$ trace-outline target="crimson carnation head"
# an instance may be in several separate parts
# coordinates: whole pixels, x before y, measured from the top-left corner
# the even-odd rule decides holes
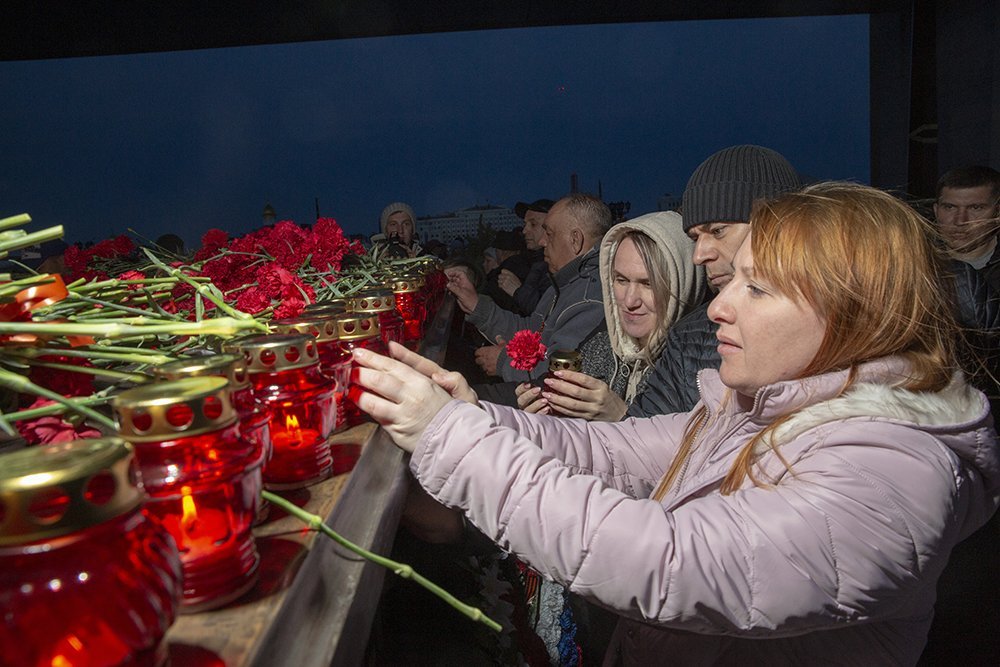
[[[520,330],[513,335],[506,347],[506,352],[510,360],[510,366],[518,370],[530,371],[534,369],[541,360],[545,358],[547,348],[541,341],[541,333],[529,330]]]

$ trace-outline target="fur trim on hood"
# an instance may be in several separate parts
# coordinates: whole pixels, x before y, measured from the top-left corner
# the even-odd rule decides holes
[[[824,424],[851,418],[868,417],[874,420],[910,423],[929,431],[968,426],[983,418],[986,403],[983,394],[967,383],[961,373],[957,373],[949,385],[939,392],[913,391],[889,384],[861,382],[848,389],[844,395],[814,404],[798,411],[775,429],[774,438],[779,445],[792,440],[806,431]],[[758,449],[768,449],[766,444],[758,443]]]
[[[652,213],[616,224],[604,235],[600,247],[600,272],[602,285],[605,291],[605,312],[610,342],[615,355],[628,364],[641,360],[648,363],[656,359],[665,343],[668,328],[701,302],[706,290],[703,267],[694,265],[692,258],[695,245],[682,229],[682,218],[678,213],[670,211]],[[662,316],[661,324],[651,335],[646,348],[640,348],[636,340],[624,333],[614,294],[613,258],[623,237],[630,231],[638,231],[650,237],[660,249],[666,260],[663,269],[672,287],[672,292],[666,302],[657,304]]]

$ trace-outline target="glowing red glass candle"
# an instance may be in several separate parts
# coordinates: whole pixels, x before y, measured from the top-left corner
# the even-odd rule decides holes
[[[150,498],[146,508],[161,521],[179,545],[184,577],[182,612],[198,611],[222,606],[240,596],[253,586],[258,576],[259,557],[251,531],[262,487],[261,471],[263,457],[261,449],[239,436],[238,417],[230,401],[228,381],[220,377],[190,377],[131,389],[116,396],[112,403],[120,435],[134,445],[145,488]]]
[[[320,361],[320,368],[324,375],[333,380],[335,391],[335,422],[332,432],[340,431],[345,427],[343,405],[350,379],[351,360],[343,358],[339,346],[336,319],[343,311],[336,313],[332,311],[320,311],[310,314],[304,314],[300,317],[273,321],[272,325],[280,334],[301,334],[310,335],[315,339]]]
[[[392,284],[392,290],[396,298],[396,307],[404,322],[404,343],[408,348],[416,350],[423,335],[423,328],[426,315],[423,297],[421,293],[424,283],[422,278],[412,277],[396,278]]]
[[[231,402],[238,415],[241,436],[260,449],[265,464],[271,458],[272,446],[270,435],[268,412],[254,398],[242,354],[216,354],[206,356],[194,357],[167,363],[151,369],[154,375],[167,380],[175,380],[187,377],[224,377],[229,384]],[[270,503],[260,497],[256,514],[255,525],[263,523],[269,514]]]
[[[377,316],[357,313],[338,316],[335,321],[337,326],[338,336],[338,351],[340,358],[349,363],[352,369],[356,366],[352,354],[352,350],[358,348],[369,349],[383,355],[388,353],[381,339]],[[344,404],[344,418],[347,425],[352,426],[362,423],[366,420],[366,415],[359,410],[351,398],[351,390],[355,388],[349,385]]]
[[[390,340],[405,345],[405,322],[396,307],[396,300],[392,289],[375,287],[364,289],[352,297],[347,304],[350,312],[365,315],[373,315],[378,318],[380,334],[384,345],[388,347]]]
[[[332,461],[327,437],[336,428],[336,383],[321,372],[316,342],[313,337],[303,334],[274,334],[241,338],[234,342],[243,355],[255,397],[266,407],[269,417],[273,453],[264,470],[265,487],[276,490],[301,488],[325,479],[332,474]]]
[[[0,455],[0,652],[0,662],[6,665],[33,666],[84,665],[163,665],[168,657],[164,637],[175,618],[181,592],[181,565],[176,545],[160,523],[150,520],[141,506],[145,497],[139,483],[139,475],[132,447],[116,437],[48,445]]]

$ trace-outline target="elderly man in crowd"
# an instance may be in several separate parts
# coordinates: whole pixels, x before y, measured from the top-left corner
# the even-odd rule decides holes
[[[593,331],[603,319],[604,313],[598,261],[598,243],[611,224],[611,215],[607,206],[594,196],[573,193],[555,203],[544,219],[542,236],[539,240],[553,283],[541,297],[534,312],[526,317],[499,308],[491,298],[478,294],[463,271],[448,271],[448,288],[456,297],[459,306],[467,315],[468,321],[478,328],[489,340],[498,343],[477,349],[476,361],[489,375],[497,375],[510,382],[518,382],[541,376],[548,367],[544,359],[531,374],[513,368],[504,349],[505,343],[519,330],[541,331],[541,339],[548,349],[575,349],[586,335]],[[507,397],[513,399],[513,385]]]

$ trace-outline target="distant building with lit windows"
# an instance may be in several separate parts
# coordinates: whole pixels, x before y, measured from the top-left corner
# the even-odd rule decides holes
[[[423,243],[433,238],[446,243],[459,237],[470,239],[477,236],[480,224],[487,226],[496,231],[517,229],[523,226],[523,221],[509,208],[488,205],[472,207],[445,214],[417,218],[417,229]]]

